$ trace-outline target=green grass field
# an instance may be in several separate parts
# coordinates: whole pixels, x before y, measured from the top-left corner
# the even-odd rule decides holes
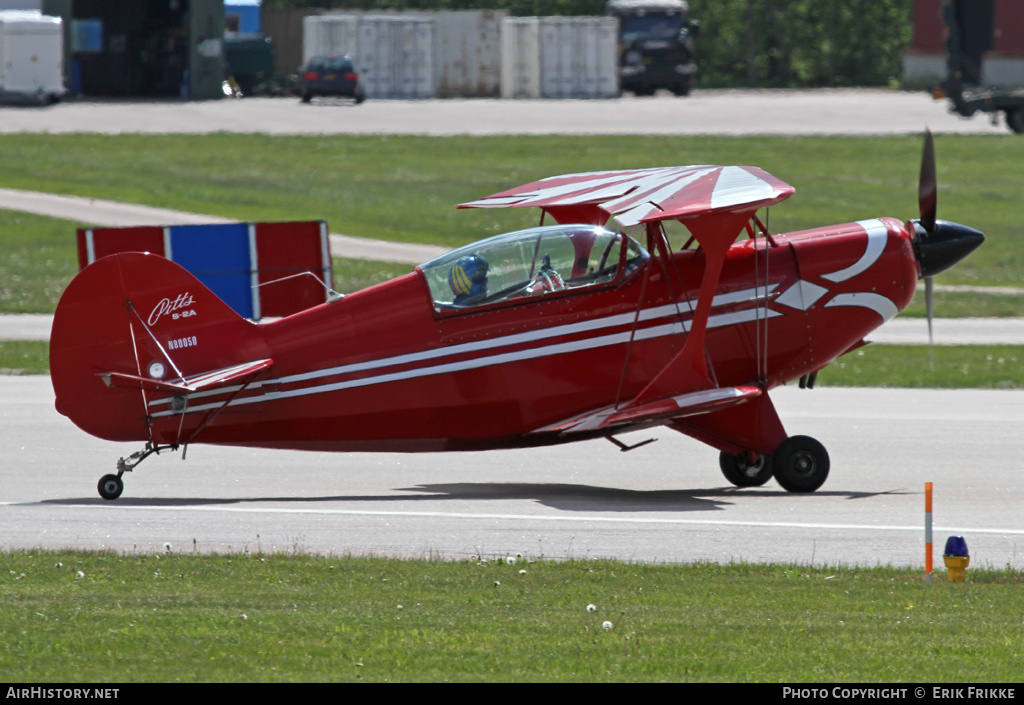
[[[380,136],[279,137],[217,134],[204,136],[0,135],[1,187],[103,198],[247,220],[327,219],[333,231],[356,236],[457,246],[487,235],[536,223],[538,215],[533,209],[500,211],[456,210],[454,205],[539,178],[568,172],[684,164],[748,164],[762,167],[797,188],[795,196],[771,210],[770,226],[776,232],[887,215],[905,219],[917,216],[917,187],[921,136],[885,137],[442,137]],[[1024,142],[1013,135],[936,137],[940,216],[979,228],[990,241],[939,283],[1024,284],[1024,244],[1018,234],[1024,183],[1017,175],[1024,156]]]
[[[888,568],[814,568],[792,565],[650,565],[603,561],[478,559],[455,562],[297,555],[207,556],[173,552],[154,555],[20,551],[0,555],[0,679],[10,682],[124,683],[139,682],[590,682],[927,683],[1012,683],[1020,680],[1024,579],[1017,570],[969,569],[966,583],[949,583],[940,557],[934,582],[926,584],[920,571]]]

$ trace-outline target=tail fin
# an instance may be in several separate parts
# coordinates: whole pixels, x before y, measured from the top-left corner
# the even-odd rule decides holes
[[[106,440],[176,442],[160,435],[149,414],[149,405],[155,395],[186,394],[203,386],[218,385],[257,374],[271,364],[265,342],[256,325],[240,316],[185,269],[158,255],[130,252],[102,258],[85,269],[69,284],[57,307],[50,339],[50,368],[57,409],[85,431]]]

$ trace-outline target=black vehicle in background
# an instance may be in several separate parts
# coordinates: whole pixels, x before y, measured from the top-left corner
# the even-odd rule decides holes
[[[690,18],[688,3],[683,0],[612,0],[606,4],[606,14],[619,18],[620,84],[622,89],[640,95],[650,95],[660,88],[666,88],[681,97],[690,94],[696,72],[694,39],[700,24]]]
[[[302,102],[308,102],[315,96],[333,96],[353,98],[357,104],[365,100],[365,91],[353,60],[347,56],[314,56],[300,72],[303,81],[302,94]]]
[[[941,14],[947,33],[945,39],[947,51],[947,76],[932,91],[936,98],[949,97],[952,111],[966,117],[973,116],[977,111],[993,113],[1003,112],[1008,127],[1015,133],[1024,133],[1024,90],[984,86],[982,67],[984,54],[993,48],[994,8],[992,0],[953,0],[942,5]]]

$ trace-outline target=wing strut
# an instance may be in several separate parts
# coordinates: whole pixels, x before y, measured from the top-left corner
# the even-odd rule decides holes
[[[705,336],[713,300],[729,248],[745,227],[751,213],[747,211],[734,212],[707,213],[686,223],[691,233],[703,250],[706,263],[700,290],[689,333],[681,350],[640,393],[628,406],[639,406],[684,392],[713,388],[717,386],[710,373],[704,349]]]

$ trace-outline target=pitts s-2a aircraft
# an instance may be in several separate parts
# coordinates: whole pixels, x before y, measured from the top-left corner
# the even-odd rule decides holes
[[[603,437],[629,449],[616,435],[661,424],[719,449],[723,475],[736,486],[761,486],[773,477],[789,492],[812,492],[821,486],[829,473],[829,456],[818,440],[786,434],[768,392],[795,379],[811,385],[817,371],[865,342],[865,336],[910,304],[919,277],[928,278],[959,261],[985,239],[977,230],[936,219],[936,182],[931,134],[926,137],[919,190],[920,218],[908,222],[886,217],[772,236],[755,212],[789,198],[795,189],[757,167],[689,166],[573,174],[544,179],[460,206],[479,208],[540,207],[542,225],[485,239],[425,263],[407,275],[272,322],[257,324],[242,318],[181,267],[159,256],[132,251],[93,262],[70,283],[57,308],[51,336],[50,364],[57,409],[85,431],[106,440],[146,442],[98,483],[101,497],[115,500],[123,490],[122,475],[151,454],[196,443],[326,451],[459,451],[536,446]],[[686,246],[671,252],[664,221],[680,221],[692,236]],[[606,226],[611,219],[640,238]]]

